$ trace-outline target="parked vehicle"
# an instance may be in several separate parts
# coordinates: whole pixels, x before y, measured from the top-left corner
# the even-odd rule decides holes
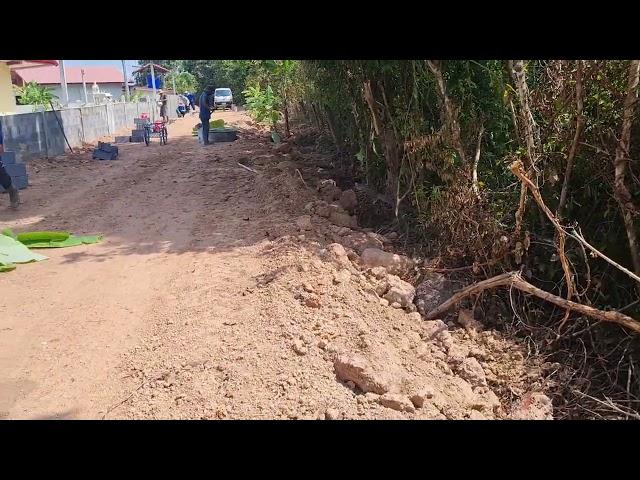
[[[223,110],[227,108],[231,109],[233,104],[233,98],[231,90],[228,88],[217,88],[214,92],[214,109],[222,108]]]

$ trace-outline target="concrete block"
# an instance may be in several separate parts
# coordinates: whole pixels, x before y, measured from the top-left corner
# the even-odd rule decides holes
[[[14,177],[23,176],[27,176],[26,168],[26,164],[17,164],[13,163],[15,164],[8,164],[4,166],[4,167],[7,172],[12,178]]]
[[[117,157],[118,151],[118,147],[114,146],[113,146],[109,143],[99,142],[98,145],[98,150],[101,150],[110,153],[115,153]]]
[[[130,141],[131,136],[116,136],[115,139],[115,143],[121,144],[122,143],[129,143]]]
[[[98,148],[93,151],[92,158],[102,160],[113,160],[117,158],[119,153],[118,147],[112,145],[108,143],[99,142]]]
[[[104,160],[115,160],[118,156],[117,152],[108,152],[103,150],[95,149],[92,156],[93,159]]]
[[[16,162],[15,157],[15,152],[9,151],[5,151],[4,153],[0,155],[0,160],[4,166],[8,165],[17,163]]]
[[[134,129],[136,130],[132,130],[131,141],[137,143],[144,142],[144,136],[145,130],[143,129]]]

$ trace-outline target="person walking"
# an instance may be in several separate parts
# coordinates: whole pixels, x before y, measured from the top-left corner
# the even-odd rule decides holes
[[[209,145],[209,123],[211,116],[211,108],[209,98],[213,90],[213,86],[207,86],[204,91],[201,95],[199,101],[199,117],[201,121],[202,129],[202,137],[204,145]]]
[[[186,96],[189,102],[189,105],[192,111],[195,112],[196,110],[195,99],[193,94],[189,92],[185,92],[185,98]]]
[[[11,208],[17,209],[19,206],[19,194],[17,189],[13,184],[12,180],[10,176],[7,172],[2,162],[1,156],[4,152],[3,139],[2,129],[0,126],[0,184],[9,195]]]

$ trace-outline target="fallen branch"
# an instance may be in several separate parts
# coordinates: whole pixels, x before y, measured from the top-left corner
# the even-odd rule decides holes
[[[238,165],[243,168],[253,173],[258,173],[257,171],[249,167],[244,165],[239,162],[237,162]]]
[[[640,322],[628,316],[616,311],[604,311],[565,299],[533,286],[522,278],[519,272],[508,272],[471,285],[462,289],[426,315],[426,319],[435,319],[468,296],[479,293],[487,289],[499,287],[513,287],[554,304],[558,306],[601,321],[619,324],[635,332],[640,334]]]

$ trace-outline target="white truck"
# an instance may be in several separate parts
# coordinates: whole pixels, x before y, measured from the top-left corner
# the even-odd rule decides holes
[[[227,108],[232,109],[233,103],[233,98],[231,90],[228,88],[217,88],[214,92],[214,109],[222,108],[224,110]]]

